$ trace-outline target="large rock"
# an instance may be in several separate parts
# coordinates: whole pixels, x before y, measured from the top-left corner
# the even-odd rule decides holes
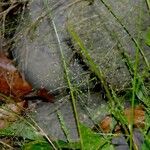
[[[63,52],[67,66],[70,70],[71,78],[79,82],[83,81],[87,75],[78,61],[72,61],[73,50],[67,46],[67,41],[70,37],[68,30],[68,25],[72,25],[84,43],[89,53],[96,64],[98,64],[105,74],[109,83],[118,88],[123,88],[128,82],[129,84],[130,77],[129,73],[123,61],[118,48],[118,40],[122,43],[124,50],[128,52],[130,55],[134,56],[135,48],[134,44],[129,36],[123,28],[109,11],[101,2],[100,0],[95,0],[91,6],[88,1],[80,0],[64,0],[58,1],[54,0],[50,0],[46,2],[38,0],[29,3],[28,13],[25,17],[24,22],[21,26],[22,33],[20,42],[18,42],[18,46],[15,53],[17,59],[20,67],[24,73],[26,78],[36,87],[44,86],[45,87],[52,91],[66,86],[63,62],[62,64],[61,48]],[[132,0],[110,1],[105,1],[116,15],[126,27],[134,38],[138,38],[140,32],[145,28],[148,23],[148,20],[145,1],[139,0]],[[76,48],[76,43],[74,43],[74,44]]]
[[[83,42],[93,60],[100,68],[105,73],[107,81],[108,82],[120,90],[130,82],[130,74],[121,56],[118,46],[118,40],[122,45],[124,50],[133,58],[136,50],[135,46],[128,34],[104,5],[100,0],[95,0],[93,4],[89,5],[89,2],[84,0],[49,0],[45,1],[39,0],[35,0],[30,3],[26,14],[22,23],[18,29],[17,36],[18,34],[17,46],[14,51],[14,55],[18,63],[18,68],[20,68],[24,74],[26,79],[33,84],[33,87],[38,88],[42,86],[45,87],[51,91],[56,91],[63,88],[63,89],[67,87],[66,76],[65,78],[63,60],[61,52],[63,53],[70,79],[72,83],[78,85],[88,83],[89,77],[89,70],[85,70],[82,63],[76,58],[72,57],[75,49],[81,50],[80,49],[77,43],[68,32],[68,27],[72,26]],[[134,38],[141,38],[141,32],[149,25],[149,20],[148,13],[145,1],[141,0],[105,0],[105,1]],[[50,133],[59,138],[65,138],[57,115],[52,111],[59,105],[59,102],[54,104],[40,104],[37,109],[37,113],[35,115],[36,120],[44,130],[46,133]],[[61,111],[65,121],[71,132],[71,137],[77,138],[77,133],[72,110],[68,97],[66,100],[66,104],[61,106],[59,110]],[[102,97],[94,94],[90,98],[88,94],[81,94],[86,96],[78,101],[82,99],[85,107],[88,98],[90,100],[90,104],[86,106],[94,114],[98,113],[95,112],[101,103]],[[80,116],[88,118],[87,112],[81,110],[82,107],[78,107]],[[149,57],[150,52],[146,47],[145,51],[145,55]],[[88,119],[81,118],[88,124],[91,125]],[[89,90],[91,86],[87,86]],[[87,64],[89,63],[85,60],[84,60]],[[95,103],[94,100],[98,100]]]

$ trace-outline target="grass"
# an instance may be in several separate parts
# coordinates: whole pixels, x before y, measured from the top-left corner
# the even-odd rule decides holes
[[[145,150],[150,143],[148,134],[150,126],[150,122],[149,118],[150,114],[150,96],[149,94],[150,90],[149,85],[144,82],[149,76],[150,66],[149,61],[140,42],[140,34],[139,34],[137,39],[133,37],[127,28],[113,11],[109,5],[103,0],[98,0],[101,1],[104,6],[107,10],[112,15],[129,37],[134,44],[135,52],[135,56],[132,58],[127,54],[122,43],[115,33],[110,33],[115,40],[117,40],[117,45],[118,51],[126,65],[130,74],[131,78],[131,83],[128,88],[123,89],[124,94],[120,96],[120,93],[113,88],[111,84],[107,82],[107,78],[101,67],[95,62],[91,56],[88,48],[80,36],[77,32],[73,24],[70,23],[66,24],[69,35],[77,49],[77,53],[86,64],[88,67],[89,71],[94,77],[93,81],[100,82],[101,86],[100,89],[102,89],[107,101],[109,112],[108,112],[113,118],[121,127],[123,132],[130,147],[130,150],[139,150],[134,140],[134,112],[135,107],[140,104],[144,106],[144,110],[147,117],[145,120],[146,127],[143,129],[141,131],[145,138],[143,150]],[[50,137],[36,122],[31,116],[27,114],[25,118],[18,115],[16,115],[17,121],[11,124],[6,128],[0,130],[0,137],[10,137],[14,136],[21,140],[18,145],[19,145],[21,149],[28,150],[40,149],[43,148],[44,150],[51,149],[61,149],[65,148],[72,149],[103,149],[114,149],[114,148],[111,142],[112,138],[117,134],[111,131],[115,130],[113,129],[108,133],[104,133],[102,127],[98,128],[98,133],[93,132],[90,128],[83,124],[79,119],[80,115],[78,112],[78,103],[80,104],[83,99],[81,94],[85,94],[80,88],[81,86],[75,85],[72,81],[67,59],[65,56],[60,37],[59,36],[59,29],[57,29],[57,25],[51,16],[51,11],[48,7],[44,13],[36,19],[36,21],[29,25],[25,32],[32,34],[42,19],[47,16],[52,19],[52,23],[60,53],[64,71],[65,74],[64,77],[67,83],[68,88],[73,111],[76,123],[78,133],[79,137],[79,141],[72,141],[70,136],[70,132],[68,128],[67,129],[67,124],[64,120],[63,116],[59,110],[57,110],[57,115],[59,119],[61,127],[66,137],[67,141],[55,140]],[[129,122],[124,114],[124,108],[123,104],[126,101],[125,96],[130,93],[129,97],[131,109],[131,122]],[[143,60],[144,70],[140,73],[138,69],[139,66],[141,55]],[[6,147],[10,149],[14,149],[13,146],[6,143],[1,140],[0,143],[2,147]],[[3,22],[2,34],[4,35],[7,30],[5,28],[5,19]],[[92,117],[89,112],[88,116],[93,121],[93,125],[97,123]],[[149,0],[145,0],[149,10],[150,8],[150,4]],[[2,94],[1,96],[5,98],[8,102],[9,99],[10,98]],[[16,4],[12,6],[11,5],[10,9],[16,8]],[[4,11],[1,15],[5,14],[4,17],[8,14]],[[21,130],[22,126],[24,126],[25,131]],[[89,82],[89,93],[91,92]],[[45,0],[45,6],[48,6]],[[120,99],[123,99],[123,102],[120,102]]]
[[[83,144],[81,132],[80,128],[78,115],[76,107],[76,101],[74,93],[73,87],[70,80],[69,75],[69,74],[66,63],[65,59],[61,45],[61,44],[58,34],[55,23],[54,22],[53,20],[53,25],[56,35],[58,42],[61,55],[63,63],[64,70],[65,72],[65,76],[68,84],[69,90],[70,88],[70,92],[72,103],[73,109],[75,118],[78,131],[80,139],[81,145],[81,149],[83,149]]]
[[[147,6],[150,12],[150,1],[148,0],[146,0]]]

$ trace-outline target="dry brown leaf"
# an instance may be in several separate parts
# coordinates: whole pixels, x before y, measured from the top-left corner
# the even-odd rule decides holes
[[[2,129],[6,127],[8,123],[6,120],[0,119],[0,129]]]
[[[100,123],[100,127],[104,133],[109,133],[111,129],[112,119],[112,117],[110,116],[106,116]]]
[[[17,120],[18,116],[19,115],[21,114],[26,106],[27,102],[25,101],[21,101],[23,102],[13,103],[5,104],[4,106],[0,108],[0,129],[7,127],[7,124],[8,126],[10,122],[13,122]]]
[[[44,101],[49,102],[53,102],[54,96],[45,89],[43,88],[42,88],[38,90],[37,95],[42,98],[43,98]]]
[[[14,103],[10,103],[6,104],[0,108],[0,119],[3,120],[14,121],[16,119],[16,115],[22,114],[20,113],[24,110],[26,103],[26,101],[21,101],[23,102]]]
[[[4,96],[2,95],[0,95],[0,100],[5,102],[6,104],[1,107],[0,110],[0,129],[6,127],[8,123],[16,120],[17,119],[17,115],[20,115],[24,109],[25,108],[27,107],[27,101],[23,101],[23,100],[26,95],[31,93],[32,89],[31,85],[26,81],[24,79],[15,67],[12,61],[2,54],[0,54],[0,93],[4,94]],[[37,91],[36,94],[38,96],[49,102],[52,102],[53,96],[50,94],[49,94],[47,90],[42,88]],[[8,100],[6,97],[9,97]]]
[[[0,55],[0,86],[1,84],[0,88],[0,92],[8,96],[12,96],[17,98],[15,99],[18,99],[28,93],[31,92],[32,88],[30,84],[23,79],[21,75],[14,66],[11,60],[10,60],[6,57],[4,55]]]
[[[32,87],[31,86],[21,75],[15,67],[12,61],[9,59],[4,55],[0,54],[0,88],[0,92],[8,96],[13,97],[17,101],[19,101],[24,98],[24,96],[28,94],[32,91]],[[37,91],[36,95],[40,97],[44,100],[48,102],[52,102],[53,98],[54,98],[52,94],[49,93],[46,89],[42,88]],[[3,99],[1,96],[0,98]]]
[[[133,121],[134,127],[139,128],[144,128],[145,124],[145,114],[144,107],[140,105],[138,107],[137,105],[134,109],[134,119]],[[112,118],[111,116],[106,116],[100,123],[99,125],[100,129],[103,129],[101,130],[105,133],[109,133],[112,129],[111,128],[112,122]],[[125,117],[126,117],[129,124],[131,123],[132,110],[131,106],[130,108],[126,108],[124,111]],[[118,125],[116,125],[114,129],[115,133],[120,133],[121,129],[122,128]]]
[[[23,79],[21,75],[17,70],[10,59],[9,59],[4,55],[0,54],[0,93],[2,93],[7,96],[0,95],[0,99],[3,100],[6,104],[1,106],[0,111],[0,129],[6,127],[9,122],[14,121],[17,119],[17,115],[21,114],[21,113],[27,105],[27,102],[22,100],[21,98],[25,96],[24,95],[32,91],[32,88],[29,83],[28,83]],[[6,97],[12,97],[7,99],[10,101],[6,101],[7,98]],[[12,99],[13,97],[13,101]]]
[[[139,127],[144,128],[145,124],[145,112],[143,106],[139,105],[140,106],[136,106],[134,110],[134,116],[133,123],[135,127],[139,128],[141,128]],[[132,119],[132,108],[126,108],[124,112],[129,124],[131,123]]]

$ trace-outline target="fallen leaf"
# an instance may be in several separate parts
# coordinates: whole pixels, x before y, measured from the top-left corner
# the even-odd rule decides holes
[[[133,122],[135,127],[139,128],[141,128],[139,127],[144,128],[145,124],[145,112],[143,106],[139,105],[140,106],[136,106],[134,110],[134,117]],[[132,108],[126,108],[124,112],[129,124],[131,123],[132,119]]]
[[[54,96],[50,93],[44,88],[42,88],[37,91],[37,95],[47,102],[53,102]]]
[[[26,94],[30,92],[31,92],[32,88],[30,84],[23,79],[21,75],[14,66],[11,60],[10,60],[6,57],[4,55],[0,55],[0,86],[1,84],[0,88],[0,92],[7,95],[8,96],[12,96],[17,98],[17,99],[24,96]]]
[[[107,116],[100,122],[100,126],[103,132],[105,133],[109,133],[111,129],[112,119],[112,117],[111,116]]]
[[[0,129],[2,129],[6,127],[8,123],[7,124],[6,120],[0,119]]]
[[[22,102],[14,103],[9,103],[2,106],[1,105],[0,112],[0,129],[1,129],[7,126],[7,124],[8,126],[10,122],[13,122],[17,120],[19,114],[20,115],[22,113],[25,108],[27,104],[27,102],[25,101],[20,101]]]
[[[95,126],[91,129],[96,132],[101,131],[104,133],[109,133],[111,131],[112,117],[108,115],[103,119],[101,120],[99,124],[93,125]]]
[[[21,101],[23,102],[13,103],[9,103],[2,106],[1,105],[0,112],[0,119],[6,119],[10,121],[16,120],[15,119],[13,119],[17,117],[13,117],[19,114],[21,114],[21,113],[24,109],[26,105],[26,101]]]
[[[144,128],[145,126],[145,112],[143,106],[139,105],[135,107],[134,110],[134,117],[133,121],[134,127],[139,128]],[[96,127],[100,129],[101,131],[105,133],[108,133],[113,130],[111,129],[113,122],[113,121],[112,117],[108,115],[104,118],[104,119],[100,121],[99,125],[96,125]],[[128,109],[127,107],[124,111],[125,117],[127,118],[128,124],[130,124],[132,120],[131,120],[132,109],[130,106]],[[114,128],[115,129],[113,129],[115,133],[120,133],[121,131],[121,126],[117,124]],[[95,126],[92,128],[95,130]]]
[[[15,67],[12,61],[9,59],[4,55],[0,54],[0,88],[0,92],[8,96],[13,97],[16,101],[20,101],[22,99],[28,94],[32,92],[32,88],[30,84],[24,79]],[[54,96],[45,89],[43,88],[40,89],[36,91],[38,92],[33,96],[39,96],[43,100],[48,102],[52,102]],[[1,99],[3,98],[1,97],[0,97]]]
[[[1,102],[6,103],[2,105],[0,109],[0,129],[6,127],[9,122],[12,122],[16,120],[18,115],[20,115],[24,109],[25,108],[27,107],[27,101],[23,100],[28,93],[29,95],[32,91],[32,87],[31,86],[23,77],[15,67],[12,61],[2,54],[0,54],[0,97]],[[45,89],[44,88],[37,90],[37,92],[35,94],[45,100],[45,101],[52,102],[53,96]]]

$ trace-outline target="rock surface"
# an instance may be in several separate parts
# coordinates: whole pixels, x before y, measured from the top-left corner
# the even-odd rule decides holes
[[[128,34],[116,20],[107,8],[103,4],[100,0],[95,0],[93,4],[89,5],[89,2],[84,0],[49,0],[45,1],[39,0],[35,0],[28,4],[28,8],[27,13],[24,18],[23,22],[18,29],[17,35],[18,37],[16,49],[14,51],[14,55],[18,63],[18,67],[24,74],[26,79],[36,88],[44,87],[53,92],[66,88],[67,86],[66,78],[64,72],[64,66],[61,52],[62,50],[69,74],[70,80],[77,85],[86,83],[89,79],[89,71],[84,69],[79,60],[72,57],[75,49],[79,49],[77,44],[68,33],[68,28],[70,24],[82,40],[90,55],[94,61],[102,70],[106,76],[106,80],[116,88],[123,89],[130,81],[130,75],[122,59],[118,46],[118,41],[123,44],[123,48],[133,59],[135,52],[135,46]],[[134,38],[141,38],[139,31],[145,30],[149,23],[148,14],[144,0],[113,0],[115,1],[106,0],[105,1],[123,24]],[[64,135],[61,129],[60,122],[56,113],[49,115],[50,111],[57,107],[58,105],[57,101],[55,104],[40,104],[35,115],[37,122],[44,128],[46,132],[51,134],[58,138],[64,139]],[[71,126],[71,132],[72,138],[77,139],[77,133],[72,110],[67,98],[65,105],[61,107],[63,116],[65,116],[67,126]],[[99,106],[101,102],[93,103],[94,99],[94,95],[88,107],[94,110]],[[147,57],[150,58],[150,51],[146,48],[144,52]],[[80,116],[86,114],[79,106]],[[82,100],[84,100],[84,104],[87,100],[88,96]],[[89,123],[88,118],[83,121],[85,122]],[[97,97],[100,102],[102,98]],[[74,43],[67,43],[71,40]],[[85,63],[87,63],[85,59]]]
[[[24,21],[24,25],[21,25],[22,34],[21,37],[21,42],[18,42],[18,46],[15,52],[16,57],[19,63],[19,66],[27,79],[36,87],[44,86],[50,90],[54,90],[66,86],[64,71],[60,49],[61,48],[63,52],[67,66],[70,71],[71,77],[72,79],[76,78],[76,81],[81,82],[87,75],[78,61],[72,61],[73,50],[67,44],[67,40],[71,38],[68,32],[68,26],[72,25],[84,43],[89,53],[96,64],[98,64],[105,74],[108,82],[118,88],[122,88],[128,84],[130,79],[129,73],[123,61],[118,48],[118,40],[122,43],[124,49],[129,55],[134,56],[135,52],[135,47],[129,36],[104,5],[99,0],[95,0],[93,4],[89,6],[89,2],[82,0],[59,0],[61,1],[51,0],[44,2],[40,0],[36,0],[29,4],[29,14]],[[110,1],[105,1],[116,15],[126,27],[130,33],[134,38],[138,38],[140,27],[142,32],[148,23],[148,18],[146,15],[146,4],[141,0],[134,0]],[[78,50],[77,43],[73,43]],[[145,49],[147,56],[149,53]],[[80,76],[85,73],[86,75]],[[141,20],[141,26],[139,23]]]

